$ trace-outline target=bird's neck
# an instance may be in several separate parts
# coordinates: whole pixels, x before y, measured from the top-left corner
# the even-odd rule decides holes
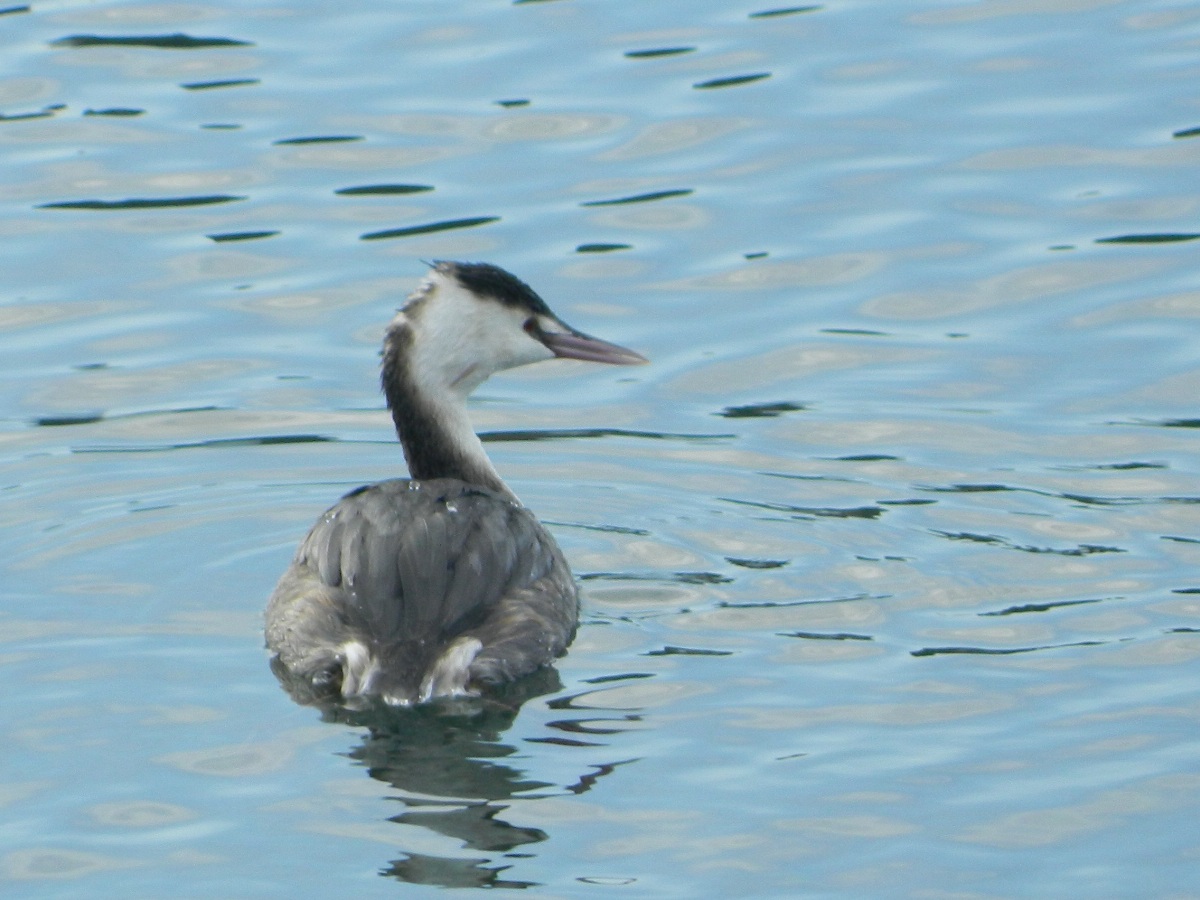
[[[384,352],[382,381],[389,408],[413,479],[451,478],[490,489],[516,500],[493,466],[471,424],[466,407],[466,398],[453,390],[433,391],[422,385],[409,364],[411,356],[405,353],[406,335],[390,334]]]

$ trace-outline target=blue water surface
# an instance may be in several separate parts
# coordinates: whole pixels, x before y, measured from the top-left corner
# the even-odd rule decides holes
[[[1200,110],[1195,97],[1200,10],[1179,0],[756,3],[523,0],[177,3],[33,0],[0,8],[0,660],[7,675],[0,777],[0,893],[22,898],[386,896],[497,888],[553,897],[1193,897],[1200,882],[1200,488],[1200,341]],[[504,374],[481,389],[471,411],[500,472],[559,539],[584,591],[584,620],[568,657],[508,703],[419,712],[369,724],[294,705],[269,673],[260,610],[306,528],[345,490],[405,471],[376,382],[381,329],[433,259],[488,259],[527,279],[570,324],[646,353],[653,365],[632,370],[556,362]]]

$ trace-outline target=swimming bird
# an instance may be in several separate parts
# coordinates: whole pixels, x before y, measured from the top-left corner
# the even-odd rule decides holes
[[[473,695],[531,673],[563,654],[575,635],[579,611],[577,588],[557,542],[500,478],[471,426],[467,411],[467,396],[495,372],[557,357],[623,365],[647,362],[640,354],[568,327],[527,284],[492,264],[438,261],[390,323],[383,342],[381,383],[411,475],[354,489],[322,515],[304,539],[268,601],[265,633],[274,671],[297,700],[358,708],[377,698],[390,705],[406,706],[446,696]]]

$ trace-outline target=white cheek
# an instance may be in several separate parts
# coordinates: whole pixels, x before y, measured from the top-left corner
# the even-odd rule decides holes
[[[519,337],[515,340],[513,345],[510,349],[511,358],[515,360],[510,366],[529,364],[554,358],[554,354],[543,344],[522,330]]]
[[[463,395],[468,394],[495,372],[554,358],[555,354],[523,328],[530,313],[495,302],[481,301],[452,281],[438,280],[434,292],[427,296],[420,310],[416,374],[428,391],[449,388]]]
[[[524,324],[529,315],[521,311],[489,303],[471,317],[473,351],[481,366],[491,373],[552,358],[554,354],[540,342],[525,331]]]

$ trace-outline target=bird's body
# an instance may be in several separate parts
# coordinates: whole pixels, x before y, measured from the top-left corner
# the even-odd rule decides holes
[[[580,603],[571,573],[553,537],[515,497],[492,466],[466,415],[465,397],[495,371],[559,356],[622,364],[645,361],[635,353],[573,331],[556,318],[533,291],[507,272],[486,264],[439,263],[391,324],[384,342],[382,382],[412,476],[359,488],[346,495],[313,526],[272,594],[266,610],[266,639],[275,671],[298,699],[358,706],[373,697],[397,706],[474,692],[530,674],[563,653],[574,636]]]

